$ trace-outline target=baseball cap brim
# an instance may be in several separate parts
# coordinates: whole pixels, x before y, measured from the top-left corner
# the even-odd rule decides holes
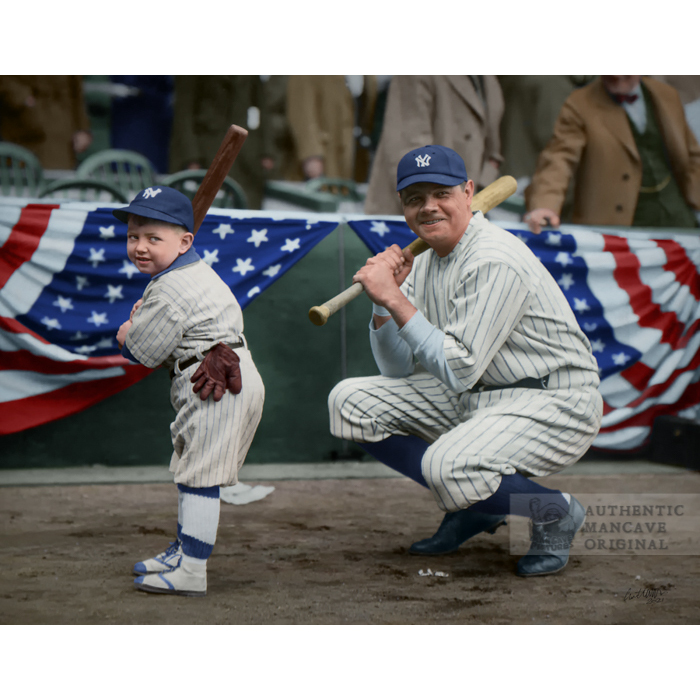
[[[139,203],[133,203],[128,206],[123,208],[115,209],[112,212],[115,217],[124,223],[128,223],[128,215],[130,213],[153,219],[186,227],[190,232],[191,228],[187,223],[169,215],[151,208],[146,205]]]
[[[426,182],[451,186],[458,185],[465,181],[464,178],[445,175],[436,173],[437,174],[418,174],[409,176],[400,181],[397,185],[397,192],[411,185],[422,182]]]

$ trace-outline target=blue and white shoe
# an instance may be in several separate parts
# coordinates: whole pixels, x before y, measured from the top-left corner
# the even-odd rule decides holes
[[[175,542],[171,542],[169,547],[165,551],[153,558],[142,561],[135,564],[133,570],[134,574],[141,575],[171,571],[179,567],[182,559],[182,545],[178,538]]]
[[[197,597],[205,597],[207,588],[206,566],[198,569],[192,569],[184,562],[179,567],[165,572],[154,573],[137,577],[134,581],[134,587],[145,592]]]

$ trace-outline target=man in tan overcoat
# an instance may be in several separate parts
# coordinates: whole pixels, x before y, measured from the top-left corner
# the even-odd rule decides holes
[[[694,212],[700,209],[700,146],[688,126],[678,92],[670,86],[650,78],[635,76],[602,76],[590,84],[573,92],[563,105],[552,138],[539,157],[536,171],[526,193],[526,221],[536,234],[547,223],[558,227],[561,208],[569,181],[575,177],[574,205],[571,221],[578,224],[624,226],[641,225],[645,226],[668,225],[695,226]],[[683,223],[655,223],[653,219],[654,208],[644,203],[657,197],[660,205],[655,209],[662,214],[668,200],[674,209],[672,216]],[[655,157],[652,150],[645,154],[637,146],[653,126],[660,138],[660,154]],[[644,112],[643,130],[634,127],[629,104],[637,104]],[[659,172],[658,181],[647,183],[646,179],[654,174],[651,167],[642,168],[643,160],[649,156],[654,170]],[[640,219],[640,204],[645,206],[644,217]],[[647,100],[652,109],[643,110]]]
[[[262,81],[258,75],[209,75],[205,76],[179,75],[175,77],[174,98],[174,112],[170,152],[170,169],[172,173],[188,169],[208,169],[230,125],[235,124],[249,130],[248,138],[229,174],[245,191],[250,209],[261,209],[267,173],[270,167],[267,163],[272,151],[267,126],[267,114]],[[250,107],[258,107],[261,121],[256,129],[252,129],[247,122]]]
[[[93,141],[83,94],[82,76],[0,76],[0,139],[25,147],[36,155],[44,169],[70,170],[76,167],[76,155],[85,151]]]
[[[453,149],[464,159],[468,175],[475,183],[478,190],[494,181],[498,176],[499,165],[502,160],[499,131],[504,105],[501,89],[496,76],[394,76],[389,87],[383,129],[370,177],[364,212],[368,214],[401,215],[402,209],[395,187],[397,165],[402,156],[412,149],[432,144],[441,145]]]
[[[527,178],[528,184],[534,172],[539,155],[551,138],[556,121],[562,106],[572,92],[593,80],[594,76],[542,75],[508,75],[498,77],[504,95],[505,109],[500,129],[503,160],[500,173],[509,175],[518,179]]]
[[[352,179],[354,174],[354,146],[355,106],[353,97],[343,75],[290,75],[287,82],[287,118],[294,141],[296,157],[295,172],[290,173],[290,179],[305,180],[323,176],[333,178]]]

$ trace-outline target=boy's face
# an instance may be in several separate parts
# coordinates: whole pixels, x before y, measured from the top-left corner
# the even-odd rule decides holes
[[[127,253],[129,258],[136,266],[140,272],[148,274],[152,277],[166,269],[182,254],[186,252],[192,245],[193,233],[181,233],[166,224],[148,223],[136,223],[130,215],[129,220],[127,238]]]

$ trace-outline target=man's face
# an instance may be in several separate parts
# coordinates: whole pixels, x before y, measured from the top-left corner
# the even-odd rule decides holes
[[[612,94],[628,94],[637,87],[641,79],[639,75],[633,76],[617,75],[607,76],[601,76],[603,83],[608,92]]]
[[[152,223],[146,223],[138,224],[130,217],[127,236],[127,254],[129,258],[136,266],[140,272],[153,276],[166,269],[183,253],[187,251],[191,245],[193,238],[192,233],[181,233],[169,226]]]
[[[447,255],[455,246],[466,229],[472,216],[471,205],[474,189],[474,182],[469,180],[464,191],[460,185],[448,186],[425,182],[411,185],[400,192],[400,196],[406,221],[413,232],[432,247],[441,258]]]

